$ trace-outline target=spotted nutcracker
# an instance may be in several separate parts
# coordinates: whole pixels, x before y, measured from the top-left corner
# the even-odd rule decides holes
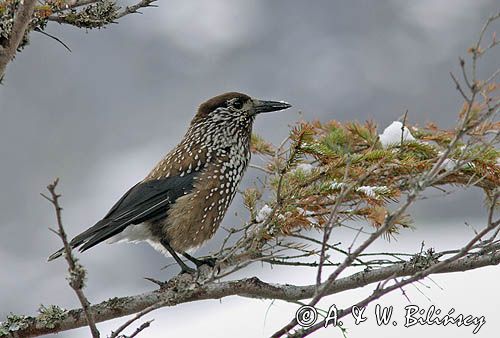
[[[99,222],[71,240],[70,245],[82,252],[106,240],[111,243],[123,241],[136,242],[145,241],[164,254],[170,254],[181,267],[182,272],[193,272],[175,253],[180,253],[198,266],[209,262],[197,259],[186,253],[187,250],[198,247],[214,235],[228,208],[250,160],[250,141],[253,122],[258,114],[286,109],[292,106],[285,102],[265,101],[254,99],[242,93],[230,92],[215,97],[201,104],[182,141],[160,161],[144,179],[129,190],[123,196]],[[63,248],[49,257],[49,261],[61,256]]]

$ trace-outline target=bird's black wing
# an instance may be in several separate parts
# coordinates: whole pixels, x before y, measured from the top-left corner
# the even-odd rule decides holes
[[[186,175],[148,181],[144,181],[137,184],[124,194],[121,199],[117,202],[103,218],[93,226],[77,236],[70,242],[71,248],[80,247],[79,251],[84,251],[121,232],[128,226],[132,224],[137,224],[147,221],[152,221],[159,220],[166,217],[169,206],[179,197],[190,192],[193,188],[195,172]],[[49,257],[49,261],[56,258],[62,254],[63,248]]]

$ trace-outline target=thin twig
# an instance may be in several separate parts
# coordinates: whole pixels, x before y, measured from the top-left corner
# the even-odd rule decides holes
[[[400,151],[404,150],[403,149],[404,139],[405,130],[407,121],[408,109],[406,109],[403,119],[402,125],[401,128],[401,132],[400,147]]]
[[[53,39],[58,42],[66,49],[70,52],[72,52],[72,51],[67,44],[66,44],[60,39],[55,36],[48,33],[38,28],[35,28],[34,31],[38,32],[48,37]]]
[[[135,337],[141,332],[145,329],[149,327],[154,320],[154,319],[147,321],[142,324],[136,330],[133,334],[129,336],[129,338],[133,338]]]
[[[57,195],[56,188],[60,179],[56,178],[53,183],[47,186],[47,188],[50,193],[50,198],[42,194],[42,196],[50,201],[53,205],[56,213],[56,217],[58,228],[58,234],[62,241],[64,246],[64,255],[69,267],[68,269],[69,273],[69,284],[76,294],[80,302],[93,338],[99,338],[100,334],[96,326],[94,316],[90,309],[90,303],[84,294],[83,290],[86,271],[77,261],[72,254],[72,249],[68,241],[62,222],[62,209],[59,203],[60,194]]]
[[[120,12],[116,15],[116,19],[122,18],[124,16],[131,14],[137,13],[141,14],[141,13],[137,11],[141,8],[152,7],[156,7],[158,6],[151,4],[156,1],[158,0],[142,0],[135,5],[127,6]]]

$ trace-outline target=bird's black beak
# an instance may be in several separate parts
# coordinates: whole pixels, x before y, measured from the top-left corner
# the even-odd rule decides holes
[[[258,100],[254,100],[255,104],[255,113],[257,114],[282,110],[286,109],[291,107],[292,106],[288,103],[283,101],[270,101]]]

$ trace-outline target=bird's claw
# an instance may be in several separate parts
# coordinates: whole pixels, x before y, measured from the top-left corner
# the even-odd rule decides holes
[[[182,255],[194,264],[195,264],[197,268],[199,268],[204,265],[207,265],[211,267],[212,268],[214,268],[216,263],[216,258],[212,257],[204,258],[202,259],[196,258],[192,256],[187,253],[183,253]]]
[[[207,265],[211,267],[212,268],[214,268],[216,264],[216,258],[210,257],[209,258],[201,259],[196,259],[195,265],[199,268],[204,265]]]

